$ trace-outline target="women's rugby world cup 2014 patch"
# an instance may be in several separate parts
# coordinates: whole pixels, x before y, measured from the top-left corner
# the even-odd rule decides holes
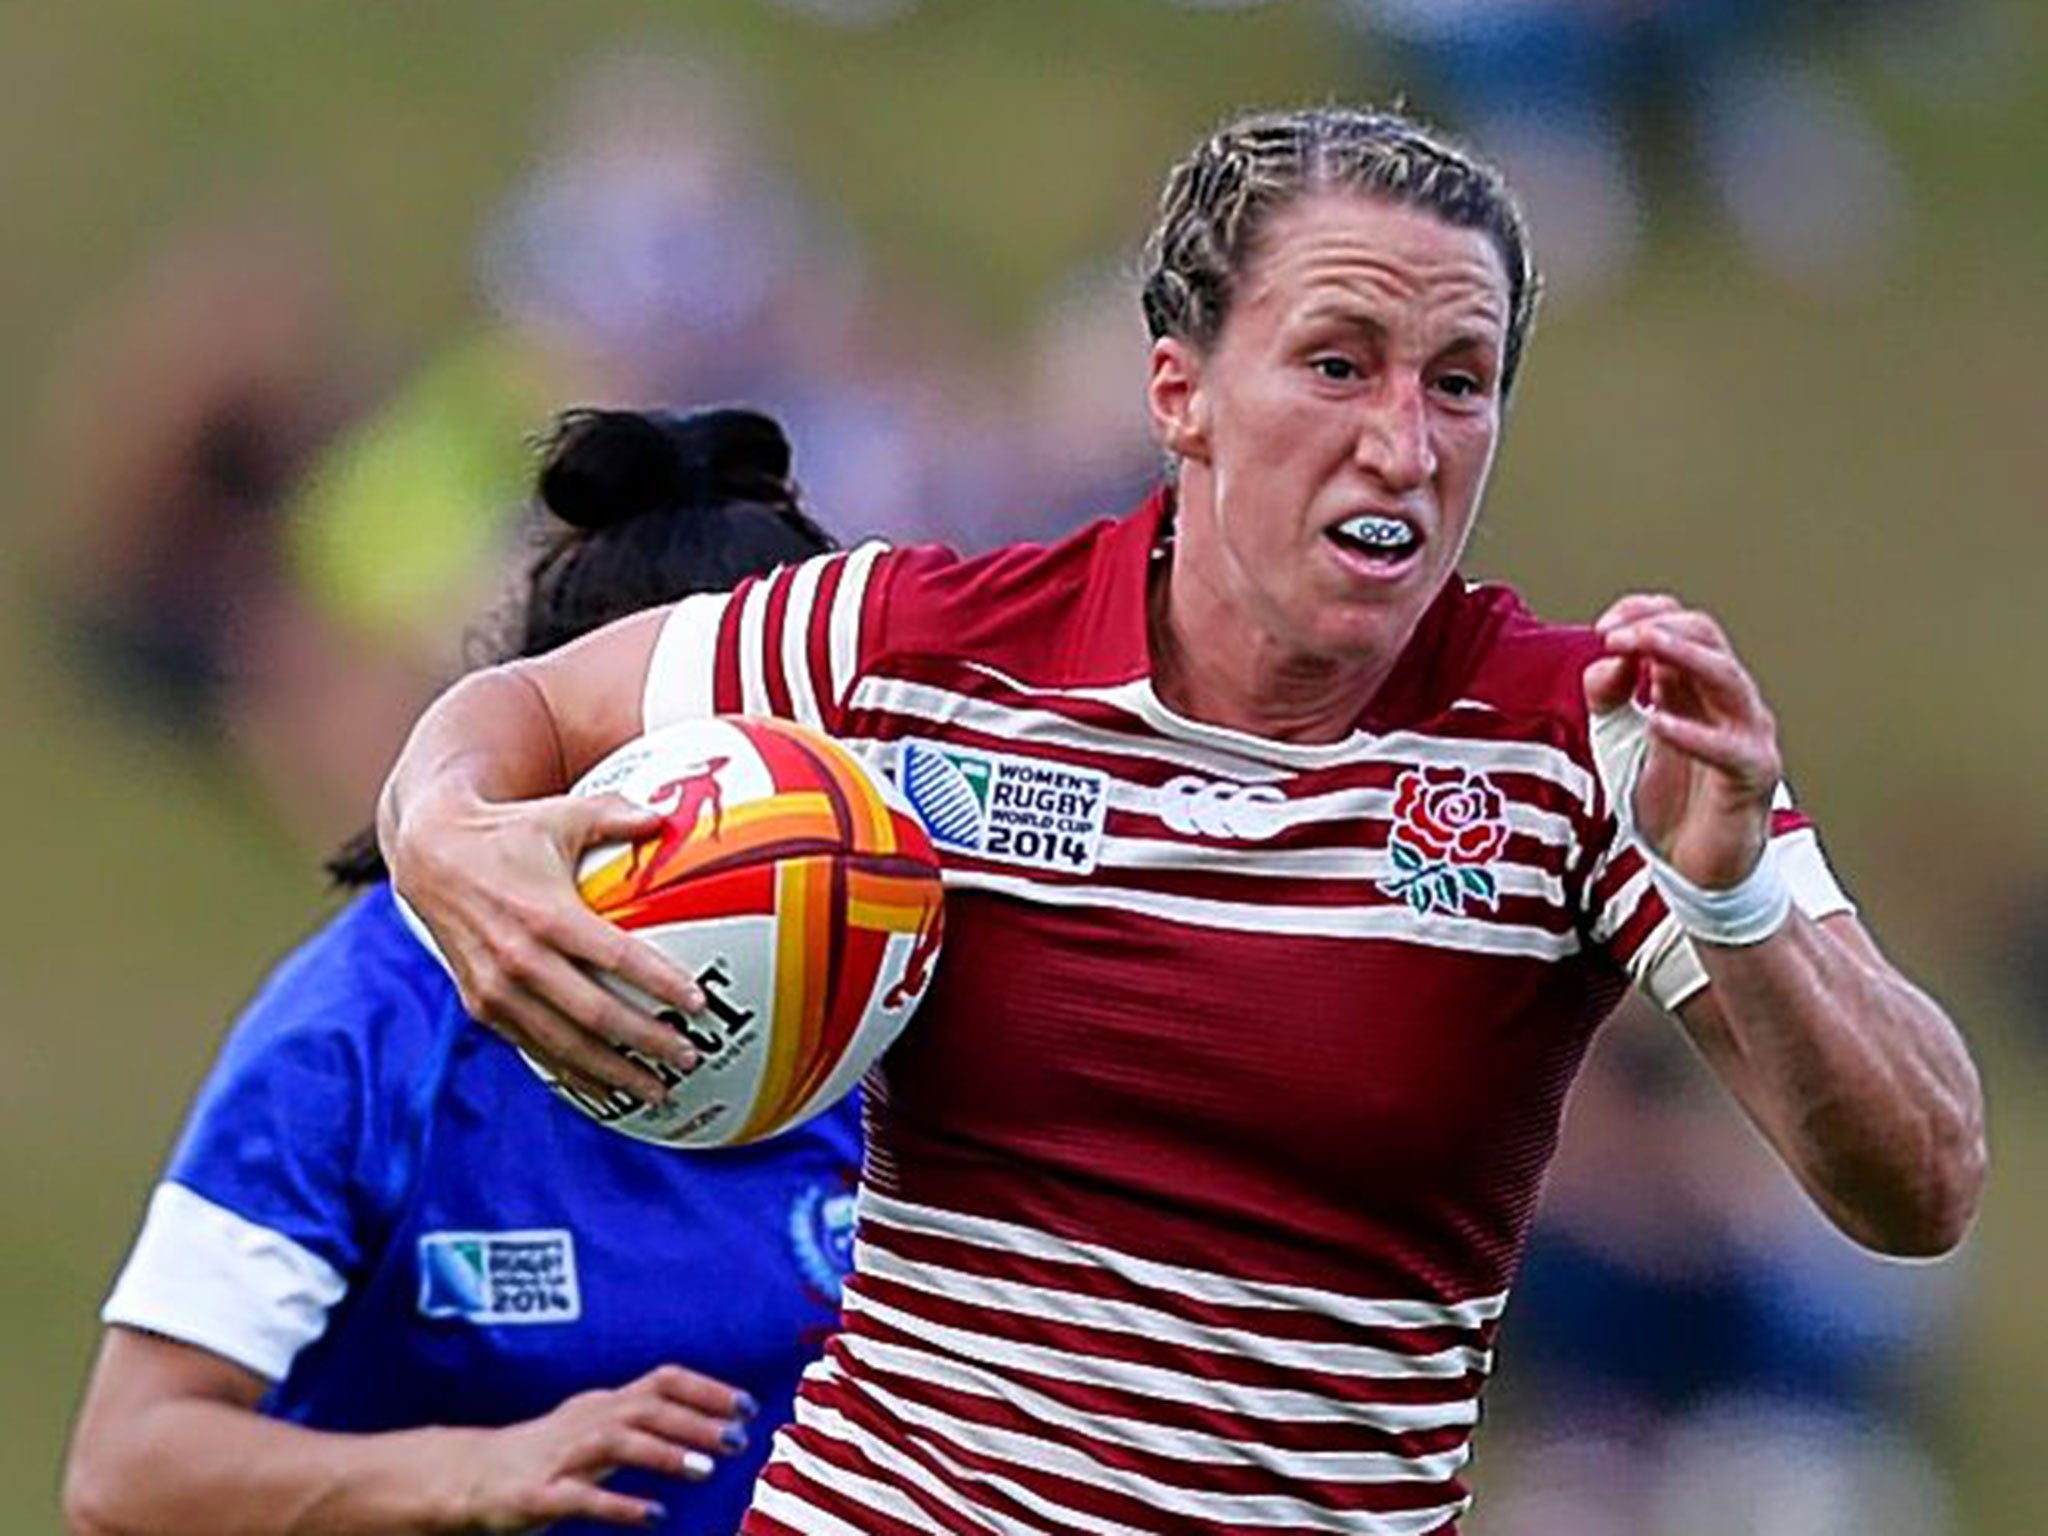
[[[1092,873],[1098,859],[1107,809],[1108,779],[1103,773],[1054,761],[921,741],[905,741],[897,759],[897,780],[940,851],[1067,874]]]

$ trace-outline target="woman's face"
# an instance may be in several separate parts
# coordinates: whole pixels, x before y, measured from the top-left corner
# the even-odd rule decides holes
[[[1477,512],[1500,428],[1499,381],[1509,314],[1509,285],[1503,264],[1487,234],[1450,225],[1428,212],[1352,192],[1304,197],[1273,215],[1241,279],[1219,337],[1205,353],[1169,337],[1154,346],[1150,396],[1161,439],[1180,459],[1179,507],[1170,599],[1179,615],[1203,615],[1198,635],[1217,633],[1224,618],[1232,645],[1252,644],[1283,665],[1389,666],[1456,565]]]

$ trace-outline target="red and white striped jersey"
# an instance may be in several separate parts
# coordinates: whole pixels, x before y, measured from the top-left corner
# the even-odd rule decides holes
[[[1057,545],[959,559],[942,550],[859,548],[679,605],[659,640],[645,695],[648,726],[707,712],[767,712],[818,724],[882,761],[924,815],[948,864],[948,944],[918,1018],[870,1083],[868,1156],[843,1331],[811,1372],[758,1491],[747,1532],[934,1533],[1358,1532],[1402,1536],[1451,1531],[1468,1501],[1460,1479],[1497,1328],[1571,1079],[1592,1031],[1632,978],[1672,1007],[1705,979],[1615,823],[1592,762],[1580,673],[1601,648],[1590,631],[1541,624],[1505,588],[1450,583],[1353,734],[1327,746],[1278,743],[1176,716],[1149,684],[1145,586],[1167,511],[1163,498]],[[1802,904],[1813,913],[1845,906],[1805,822],[1787,808],[1777,826]]]

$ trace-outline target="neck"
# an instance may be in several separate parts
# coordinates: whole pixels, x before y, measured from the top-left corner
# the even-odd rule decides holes
[[[1274,740],[1314,745],[1345,739],[1393,669],[1397,656],[1337,658],[1304,654],[1257,628],[1247,633],[1244,617],[1217,591],[1188,576],[1177,560],[1158,562],[1147,605],[1154,688],[1163,703],[1188,718]]]

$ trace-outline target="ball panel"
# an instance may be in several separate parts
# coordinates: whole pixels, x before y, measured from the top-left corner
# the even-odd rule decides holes
[[[796,1109],[793,1123],[798,1123],[832,1104],[853,1090],[876,1060],[889,1048],[907,1025],[915,1009],[916,994],[905,994],[894,1005],[887,1001],[900,979],[918,970],[914,955],[921,941],[912,934],[870,931],[865,938],[880,951],[873,965],[874,985],[861,999],[863,1013],[849,1047],[840,1053],[810,1099]]]
[[[669,1146],[700,1147],[730,1144],[751,1116],[770,1072],[771,1043],[779,1034],[773,960],[778,926],[772,915],[713,918],[643,929],[638,936],[693,973],[706,993],[708,1009],[694,1020],[658,1006],[650,997],[616,978],[604,978],[615,990],[670,1024],[700,1052],[698,1063],[685,1072],[625,1048],[620,1053],[652,1073],[670,1089],[668,1102],[652,1106],[617,1092],[594,1096],[563,1082],[529,1056],[528,1063],[562,1098],[607,1126],[638,1139]]]
[[[636,875],[622,861],[614,861],[579,884],[592,909],[621,927],[637,932],[655,925],[734,916],[775,916],[773,851],[764,860],[699,874],[693,879],[673,883],[661,880],[652,866]]]
[[[625,746],[578,784],[578,793],[615,792],[662,813],[658,831],[634,844],[592,849],[579,867],[579,883],[591,907],[718,987],[711,1012],[696,1020],[664,1014],[702,1053],[689,1074],[646,1063],[670,1084],[670,1103],[649,1107],[621,1099],[590,1100],[560,1089],[579,1108],[626,1134],[672,1146],[733,1145],[774,1134],[825,1108],[853,1087],[910,1018],[939,946],[943,893],[936,853],[918,818],[889,780],[843,746],[803,727],[774,720],[725,717],[670,726]],[[752,924],[753,946],[745,950],[721,937],[730,923]],[[609,976],[605,982],[643,1007],[650,1002]]]
[[[774,959],[777,1024],[766,1080],[740,1139],[766,1133],[764,1128],[782,1123],[814,1089],[823,1072],[816,1064],[826,1036],[825,1017],[834,991],[841,939],[837,907],[839,872],[831,858],[784,859],[775,865],[777,933]]]

